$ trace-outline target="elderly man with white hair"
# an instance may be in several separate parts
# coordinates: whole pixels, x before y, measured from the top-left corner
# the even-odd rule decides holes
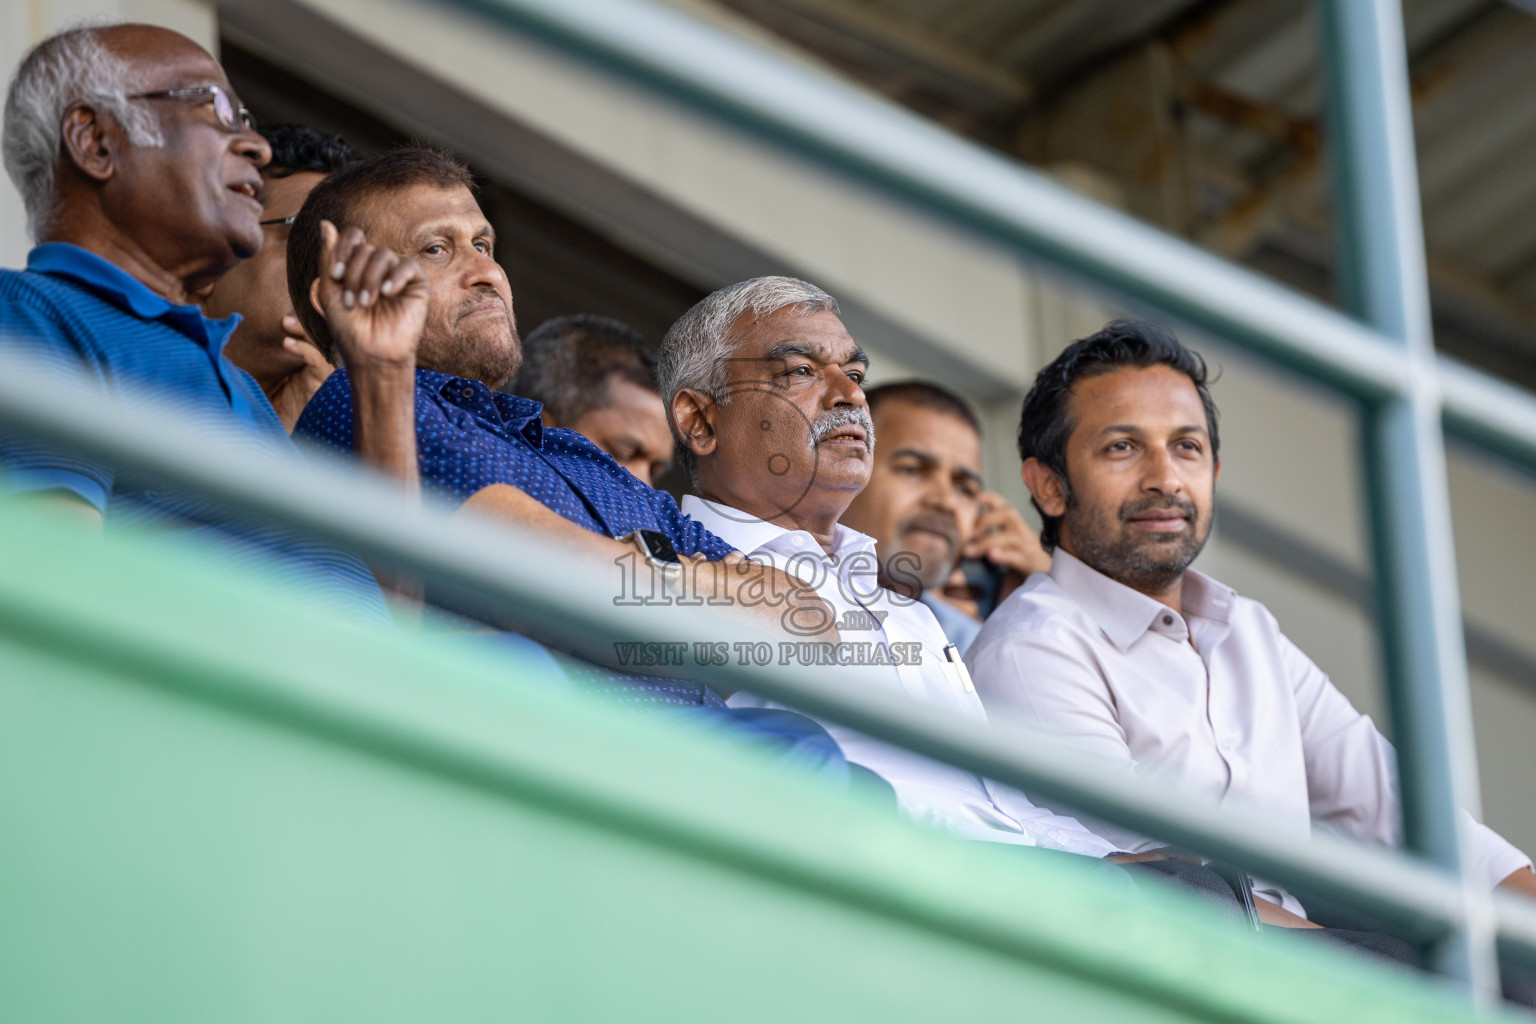
[[[263,452],[292,451],[286,432],[261,388],[222,354],[239,318],[207,319],[191,298],[262,246],[262,168],[271,154],[216,60],[191,40],[161,27],[130,25],[70,29],[41,42],[24,58],[8,91],[3,132],[4,162],[23,199],[35,245],[23,271],[0,270],[0,349],[37,365],[63,393],[91,394],[76,382],[129,391],[177,408],[200,435]],[[0,437],[5,489],[72,511],[97,525],[149,521],[190,527],[220,539],[219,550],[243,557],[247,564],[297,583],[327,606],[377,620],[386,614],[378,585],[359,559],[258,522],[236,520],[190,497],[146,488],[102,465],[14,437]],[[330,228],[323,242],[327,273],[317,296],[334,318],[337,341],[354,376],[362,456],[415,489],[417,476],[413,416],[415,350],[426,310],[427,287],[415,262],[371,247],[356,230],[340,236]]]
[[[835,299],[812,284],[786,277],[762,277],[722,288],[693,307],[667,332],[659,356],[658,377],[680,447],[680,456],[699,495],[683,498],[682,510],[749,556],[806,580],[837,613],[843,641],[834,648],[807,644],[792,650],[815,671],[845,671],[877,687],[980,721],[986,716],[955,651],[927,606],[880,587],[873,539],[839,524],[843,511],[869,480],[875,438],[862,389],[870,360],[841,322]],[[906,815],[969,837],[1103,857],[1116,848],[1075,821],[1034,807],[1022,794],[830,723],[824,723],[851,759],[891,782]],[[759,703],[753,696],[736,695],[733,704]]]

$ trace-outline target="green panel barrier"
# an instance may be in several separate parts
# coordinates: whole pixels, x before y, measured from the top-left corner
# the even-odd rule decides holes
[[[762,764],[748,752],[676,724],[629,718],[556,690],[488,642],[359,629],[321,615],[254,574],[202,567],[194,548],[160,538],[99,541],[28,512],[0,508],[0,1018],[10,1024],[65,1021],[728,1020],[1026,1018],[1073,1021],[1437,1021],[1486,1019],[1434,982],[1273,938],[1262,942],[1172,893],[1129,897],[1087,860],[949,840],[899,823],[852,799]]]

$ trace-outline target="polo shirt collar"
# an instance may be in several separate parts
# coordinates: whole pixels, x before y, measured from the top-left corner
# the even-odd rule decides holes
[[[72,280],[103,298],[145,320],[170,319],[179,330],[205,344],[215,355],[221,351],[241,319],[238,313],[222,319],[208,319],[196,305],[179,305],[169,301],[123,269],[100,255],[72,243],[52,242],[38,245],[28,253],[27,270]]]
[[[742,552],[749,554],[771,546],[776,552],[789,556],[808,551],[823,560],[827,557],[819,542],[807,531],[791,529],[766,521],[720,503],[706,500],[693,495],[685,495],[681,503],[681,511]],[[874,552],[874,539],[839,523],[834,530],[832,560],[841,565],[853,554],[862,551]]]

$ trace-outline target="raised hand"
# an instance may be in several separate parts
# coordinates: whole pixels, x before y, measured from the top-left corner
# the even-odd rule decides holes
[[[413,368],[430,298],[430,286],[415,261],[369,243],[356,226],[339,233],[329,220],[322,223],[321,277],[311,286],[342,360],[354,374],[372,365]]]
[[[320,276],[311,286],[311,297],[324,316],[337,353],[347,369],[353,404],[354,448],[359,459],[398,479],[414,494],[420,489],[414,421],[415,356],[426,321],[431,292],[429,283],[416,262],[369,243],[356,226],[339,233],[330,221],[322,221]]]

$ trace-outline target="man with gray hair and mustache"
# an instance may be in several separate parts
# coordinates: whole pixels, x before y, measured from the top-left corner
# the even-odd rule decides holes
[[[862,387],[870,360],[844,327],[834,298],[813,285],[788,277],[761,277],[724,288],[703,299],[672,326],[660,347],[658,377],[683,462],[699,495],[684,498],[683,511],[749,557],[803,579],[839,616],[841,643],[783,645],[795,659],[823,671],[854,673],[874,686],[982,721],[986,716],[957,655],[928,607],[880,587],[873,539],[838,523],[844,511],[869,479],[875,438]],[[974,838],[1104,857],[1115,848],[1072,819],[1036,808],[1020,793],[824,721],[851,761],[870,769],[891,783],[905,815]],[[761,704],[756,698],[738,694],[732,704]]]

